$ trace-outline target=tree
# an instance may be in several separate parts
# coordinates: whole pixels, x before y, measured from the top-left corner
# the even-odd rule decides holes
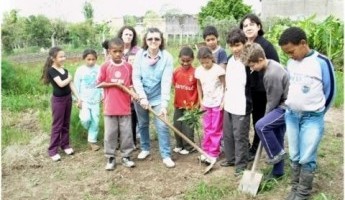
[[[134,27],[135,27],[137,23],[137,19],[136,16],[130,15],[126,15],[122,18],[124,19],[124,24],[127,25]]]
[[[211,16],[207,16],[209,17],[206,17],[203,23],[204,27],[211,25],[216,27],[219,35],[218,41],[221,43],[221,46],[225,46],[226,45],[226,41],[227,33],[228,35],[230,29],[237,26],[237,22],[233,17],[229,18],[221,19],[215,19],[215,18]]]
[[[199,23],[199,25],[203,28],[205,27],[204,22],[205,19],[209,16],[213,17],[216,19],[220,20],[225,19],[229,19],[233,18],[238,21],[239,20],[246,14],[251,12],[251,6],[245,5],[242,0],[210,0],[207,4],[206,6],[202,7],[198,17]]]
[[[69,32],[69,36],[71,40],[73,47],[76,48],[82,46],[90,46],[92,47],[97,45],[98,44],[99,45],[98,41],[96,41],[96,32],[95,28],[88,23],[86,22],[83,22],[79,23],[71,24],[68,28]]]
[[[64,43],[68,43],[69,41],[69,33],[67,29],[67,25],[66,22],[59,20],[54,20],[50,23],[52,24],[53,32],[51,36],[52,42],[53,45],[54,43],[54,46],[63,44]]]
[[[161,18],[155,11],[149,10],[145,13],[143,20],[144,27],[151,27],[155,25],[156,27],[159,22],[160,22]]]
[[[94,10],[91,3],[86,1],[84,4],[83,9],[83,13],[86,21],[90,22],[91,23],[93,22],[94,12]]]
[[[50,47],[51,45],[50,39],[53,32],[52,24],[48,18],[42,15],[36,15],[38,16],[30,15],[25,21],[25,33],[27,34],[28,44],[33,46],[44,47]]]

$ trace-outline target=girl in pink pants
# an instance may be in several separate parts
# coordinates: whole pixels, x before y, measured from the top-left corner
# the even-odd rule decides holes
[[[209,156],[212,160],[206,159],[203,155],[199,156],[201,161],[205,161],[210,163],[215,162],[220,153],[220,143],[222,136],[223,107],[223,103],[225,79],[225,70],[220,66],[214,63],[214,59],[212,53],[210,49],[206,47],[201,47],[198,52],[198,56],[197,57],[201,65],[196,69],[195,74],[195,78],[197,79],[198,87],[199,99],[201,103],[201,108],[206,111],[203,117],[203,131],[204,133],[202,141],[202,148]]]

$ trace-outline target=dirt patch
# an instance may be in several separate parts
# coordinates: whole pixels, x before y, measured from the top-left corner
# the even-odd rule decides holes
[[[173,153],[173,158],[176,162],[176,167],[168,170],[163,164],[158,152],[157,141],[152,141],[151,157],[144,161],[140,161],[135,158],[140,151],[133,152],[133,157],[136,164],[135,168],[129,169],[122,166],[118,156],[116,170],[108,172],[104,170],[106,160],[102,150],[95,152],[88,150],[76,150],[75,155],[67,156],[61,152],[62,161],[53,163],[47,155],[47,149],[49,142],[49,136],[31,123],[37,123],[37,119],[26,124],[20,124],[21,128],[28,127],[31,131],[36,130],[35,136],[28,145],[13,145],[2,150],[2,199],[47,199],[51,200],[76,199],[156,199],[185,199],[187,194],[192,191],[202,182],[213,184],[223,184],[235,191],[221,199],[250,199],[250,197],[236,192],[240,179],[233,176],[233,168],[221,168],[218,162],[209,175],[202,175],[205,166],[197,161],[198,152],[185,156]],[[342,199],[343,173],[342,163],[331,173],[326,170],[330,163],[324,163],[321,156],[320,161],[320,172],[316,177],[314,193],[323,192],[330,194],[341,194],[335,197]],[[332,109],[326,116],[327,137],[343,140],[343,109]],[[290,191],[287,181],[277,186],[271,193],[259,194],[256,199],[281,199]],[[23,117],[32,119],[35,114]],[[328,154],[332,149],[326,150]],[[341,149],[334,152],[342,152]],[[264,167],[263,161],[260,167]]]

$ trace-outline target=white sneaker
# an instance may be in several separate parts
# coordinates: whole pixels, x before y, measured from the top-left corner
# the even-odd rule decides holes
[[[177,147],[176,147],[172,150],[176,153],[179,153],[182,149],[183,148]]]
[[[68,155],[72,155],[74,152],[75,151],[71,148],[66,148],[68,149],[64,149],[64,152]]]
[[[58,154],[53,155],[55,156],[51,156],[51,158],[54,162],[59,161],[61,160],[61,156]]]
[[[167,168],[171,168],[175,167],[175,163],[172,161],[170,157],[166,157],[168,158],[163,159],[163,162]]]
[[[142,160],[149,156],[150,154],[150,152],[148,151],[141,151],[138,155],[138,157],[137,158],[141,160]]]
[[[210,163],[208,164],[216,163],[217,159],[217,157],[213,157],[209,156],[209,158],[206,158],[205,162]]]
[[[188,155],[190,152],[187,150],[184,149],[180,151],[179,154],[186,155]]]
[[[207,159],[206,156],[204,156],[203,154],[199,156],[198,159],[202,162],[206,162]]]
[[[122,162],[123,166],[130,168],[135,167],[135,163],[128,157],[124,157],[123,159],[122,157]]]
[[[108,158],[108,159],[105,169],[108,171],[114,170],[115,166],[115,158],[113,157],[112,157]]]

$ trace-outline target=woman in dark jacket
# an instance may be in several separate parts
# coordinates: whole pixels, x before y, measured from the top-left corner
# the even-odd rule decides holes
[[[271,59],[279,62],[278,54],[273,45],[267,40],[263,37],[264,33],[263,28],[261,21],[257,15],[253,14],[246,14],[240,22],[240,27],[244,32],[249,42],[254,42],[260,44],[264,50],[267,59]],[[251,92],[253,104],[252,118],[254,128],[257,121],[264,116],[265,112],[266,101],[266,96],[265,89],[263,83],[263,72],[257,72],[253,71],[251,74]],[[253,160],[260,140],[255,130],[254,138],[251,146],[249,152],[249,160]]]

